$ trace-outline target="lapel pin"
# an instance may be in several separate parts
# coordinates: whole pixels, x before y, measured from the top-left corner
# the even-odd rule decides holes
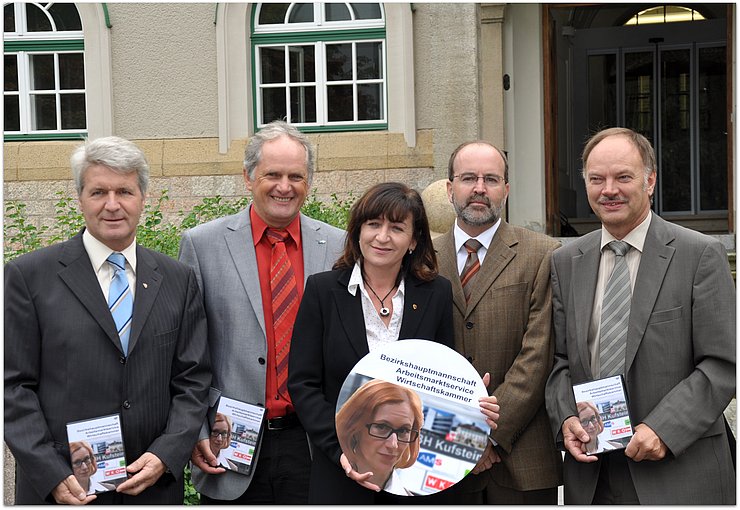
[[[418,304],[414,303],[412,305],[413,310],[416,310],[417,309],[417,305]]]
[[[148,288],[148,284],[145,282],[141,285],[143,285],[143,288],[146,288],[144,289]]]

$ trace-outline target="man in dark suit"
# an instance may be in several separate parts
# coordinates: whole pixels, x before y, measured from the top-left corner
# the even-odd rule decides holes
[[[498,445],[488,445],[493,467],[467,477],[451,490],[458,492],[460,503],[515,504],[557,504],[557,488],[562,479],[560,454],[554,447],[544,404],[544,386],[551,367],[554,343],[551,337],[551,294],[549,280],[550,255],[559,243],[548,236],[510,225],[501,218],[509,191],[507,159],[501,151],[487,142],[475,141],[461,144],[452,154],[448,166],[448,196],[456,211],[457,219],[450,231],[436,238],[434,244],[438,253],[440,274],[452,281],[455,348],[472,362],[479,372],[491,373],[492,393],[497,397],[501,410],[496,430],[492,434]],[[467,262],[472,256],[466,246],[470,239],[478,243],[474,254],[479,266],[474,275],[466,273]]]
[[[5,265],[5,439],[16,459],[16,504],[67,503],[131,504],[136,503],[182,504],[184,492],[182,474],[203,419],[211,375],[207,348],[205,316],[195,276],[190,268],[170,258],[135,244],[136,227],[144,206],[149,170],[143,153],[133,143],[113,136],[84,143],[72,156],[72,168],[86,228],[70,240],[20,257]],[[113,491],[87,496],[73,475],[65,424],[119,413],[129,478]],[[108,303],[120,297],[110,312]],[[120,311],[128,311],[121,320]]]
[[[306,433],[297,417],[288,391],[279,385],[281,358],[287,364],[288,345],[276,343],[275,310],[281,310],[282,325],[292,330],[295,314],[284,313],[287,307],[273,306],[271,286],[272,257],[281,243],[295,281],[295,311],[302,295],[304,282],[311,274],[329,269],[341,252],[344,231],[299,214],[309,190],[315,165],[313,146],[304,134],[282,121],[276,121],[264,127],[252,137],[245,150],[244,178],[247,189],[252,192],[252,205],[242,212],[201,225],[185,233],[181,241],[180,259],[194,268],[201,288],[209,325],[208,339],[213,365],[213,384],[208,405],[216,405],[220,394],[240,401],[267,406],[267,424],[253,461],[252,473],[248,476],[221,469],[209,447],[210,426],[204,422],[197,447],[193,451],[193,481],[201,495],[201,504],[302,504],[307,500],[310,459]],[[284,236],[284,241],[271,245],[276,236]]]
[[[553,432],[566,451],[564,467],[565,504],[735,504],[735,477],[723,413],[736,391],[735,292],[725,250],[717,240],[663,220],[650,211],[656,180],[656,166],[653,148],[645,137],[626,128],[611,128],[597,133],[588,141],[583,152],[584,176],[589,203],[602,223],[602,228],[556,250],[552,258],[553,320],[556,340],[554,365],[546,387],[546,402]],[[578,416],[572,385],[619,374],[625,377],[630,417],[635,431],[626,448],[592,456],[585,453],[589,437]]]

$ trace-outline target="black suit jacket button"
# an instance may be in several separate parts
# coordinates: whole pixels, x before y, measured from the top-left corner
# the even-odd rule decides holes
[[[123,356],[122,355],[119,359],[119,361],[120,363],[125,365],[126,363],[126,358]]]
[[[467,330],[468,329],[473,329],[474,325],[474,323],[472,322],[466,322],[465,326]]]
[[[259,359],[258,357],[258,361],[260,365],[264,365],[266,362],[264,358],[260,357]]]
[[[128,409],[132,406],[131,405],[128,400],[124,401],[122,405],[124,409]]]

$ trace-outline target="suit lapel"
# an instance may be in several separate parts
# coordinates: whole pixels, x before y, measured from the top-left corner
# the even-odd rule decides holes
[[[438,244],[440,248],[437,253],[440,273],[448,276],[452,286],[453,302],[458,309],[461,315],[465,317],[467,307],[459,275],[457,263],[457,256],[454,245],[454,227],[440,237]]]
[[[635,287],[630,310],[630,316],[626,350],[625,375],[629,370],[643,337],[666,273],[676,248],[668,245],[676,238],[669,230],[665,221],[653,213],[646,238],[635,283]]]
[[[232,223],[227,226],[227,230],[224,235],[227,246],[238,275],[260,326],[265,335],[264,313],[258,273],[258,269],[249,213],[249,208],[246,209],[237,215]]]
[[[519,242],[512,233],[508,224],[502,220],[497,230],[489,247],[474,284],[467,307],[468,312],[472,311],[507,265],[511,262],[516,255],[516,246]]]
[[[321,223],[313,221],[301,214],[300,218],[301,224],[301,240],[303,253],[304,267],[304,286],[308,277],[312,274],[327,270],[336,261],[330,261],[327,267],[327,249],[328,245],[326,237],[321,231]]]
[[[418,338],[418,331],[421,324],[421,320],[427,308],[432,292],[425,288],[419,286],[423,283],[408,274],[405,280],[404,311],[399,335],[399,339],[411,339]]]
[[[338,282],[339,288],[332,289],[332,298],[336,306],[342,324],[350,343],[360,359],[369,352],[360,292],[362,291],[358,288],[356,296],[352,296],[347,290],[352,270],[350,269],[341,272],[338,278]]]
[[[592,375],[590,352],[588,342],[588,332],[591,319],[601,253],[599,248],[600,242],[600,234],[590,236],[585,245],[580,248],[580,253],[572,258],[571,265],[571,274],[575,280],[571,291],[573,295],[573,310],[582,311],[578,313],[579,317],[573,317],[576,323],[576,338],[579,355],[584,373]],[[562,299],[569,299],[566,295]]]
[[[155,260],[148,251],[137,245],[136,291],[134,297],[134,306],[131,330],[129,341],[129,354],[133,351],[155,302],[163,280],[163,275],[156,270],[158,266]]]
[[[121,346],[114,320],[108,308],[105,298],[82,241],[82,234],[80,233],[67,242],[59,260],[64,267],[58,274],[92,317],[96,320],[110,340],[121,350]]]

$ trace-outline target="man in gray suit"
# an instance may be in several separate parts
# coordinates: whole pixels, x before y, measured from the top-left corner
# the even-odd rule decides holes
[[[5,341],[5,439],[16,459],[16,504],[82,504],[94,501],[103,504],[183,504],[183,470],[199,432],[206,410],[204,403],[211,382],[204,310],[193,270],[167,256],[141,247],[136,242],[136,229],[145,201],[149,170],[143,152],[131,142],[114,136],[86,142],[72,155],[72,167],[86,229],[69,240],[19,257],[5,265],[4,337]],[[71,464],[66,424],[119,413],[129,477],[114,490],[93,495],[95,489],[81,486],[74,474],[91,473],[91,458]]]
[[[546,386],[546,404],[554,434],[566,451],[564,468],[565,504],[735,504],[735,475],[723,414],[735,391],[735,291],[724,247],[712,238],[665,221],[650,211],[656,180],[656,166],[653,148],[643,136],[625,128],[611,128],[598,133],[588,141],[583,152],[584,176],[589,203],[602,222],[602,228],[556,250],[552,257],[553,319],[556,340],[554,366]],[[592,456],[585,453],[589,436],[579,418],[571,385],[618,374],[624,375],[634,435],[625,448]],[[612,298],[612,274],[622,274],[624,297]]]
[[[252,193],[252,206],[240,213],[201,225],[183,234],[179,258],[194,268],[200,285],[209,322],[208,338],[213,366],[213,382],[209,405],[213,407],[221,396],[267,407],[265,432],[255,455],[251,474],[247,476],[220,468],[209,447],[209,423],[203,425],[199,442],[192,453],[193,480],[204,504],[301,504],[307,501],[310,458],[306,434],[297,417],[290,396],[280,382],[284,376],[280,371],[290,347],[279,341],[289,335],[296,315],[283,314],[284,306],[273,302],[271,286],[275,237],[282,236],[299,302],[307,276],[331,268],[343,248],[344,231],[299,214],[309,190],[315,166],[314,150],[307,137],[285,122],[276,121],[264,127],[250,139],[245,151],[244,176],[247,189]],[[273,318],[286,316],[281,324],[273,324]]]

